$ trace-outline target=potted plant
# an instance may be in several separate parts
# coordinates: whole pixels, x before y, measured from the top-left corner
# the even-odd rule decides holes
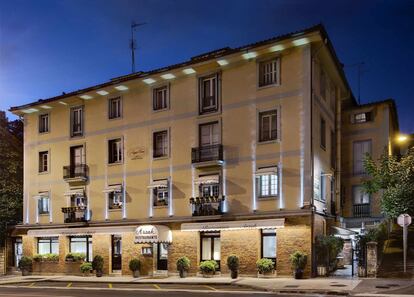
[[[297,251],[290,255],[290,259],[294,270],[294,275],[295,279],[299,279],[303,278],[303,271],[306,265],[307,261],[307,256],[305,253],[298,251]]]
[[[200,269],[203,275],[203,277],[211,277],[215,274],[215,270],[218,268],[218,265],[216,261],[214,260],[208,260],[206,261],[202,261],[199,266]]]
[[[188,257],[184,256],[178,259],[176,263],[177,267],[177,269],[179,272],[180,278],[184,278],[186,277],[188,272],[190,268],[190,261]]]
[[[238,277],[239,263],[239,258],[235,255],[230,255],[227,259],[227,264],[228,268],[231,272],[231,277],[232,279],[236,279]]]
[[[31,257],[23,256],[22,256],[19,262],[19,268],[20,268],[22,272],[22,276],[26,276],[29,275],[30,271],[31,271],[32,265],[33,262]]]
[[[98,277],[102,277],[103,273],[103,269],[104,261],[103,257],[99,255],[96,255],[93,260],[92,262],[92,266],[93,270],[95,270],[97,278]]]
[[[134,278],[138,278],[140,274],[140,269],[141,263],[139,259],[137,258],[133,258],[135,259],[131,259],[129,263],[129,269],[132,271],[133,275]]]
[[[85,262],[81,264],[80,269],[80,270],[83,274],[83,276],[89,276],[91,271],[93,268],[91,263],[89,262]]]
[[[265,276],[271,274],[273,274],[274,270],[274,264],[272,260],[267,258],[261,258],[263,259],[259,259],[256,263],[256,266],[259,273]]]

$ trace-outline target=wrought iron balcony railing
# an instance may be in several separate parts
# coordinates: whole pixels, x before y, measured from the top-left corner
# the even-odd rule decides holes
[[[197,163],[213,161],[223,161],[223,145],[221,144],[215,144],[217,145],[201,146],[203,147],[192,148],[192,163]]]
[[[78,165],[74,165],[64,166],[63,169],[63,178],[64,180],[73,179],[82,179],[86,180],[88,176],[88,166],[85,164],[82,164]]]
[[[371,203],[366,203],[364,204],[354,204],[353,207],[353,216],[356,217],[369,217],[371,213],[370,204]]]
[[[225,200],[225,196],[212,196],[210,197],[200,197],[190,198],[190,203],[192,207],[192,215],[195,216],[200,216],[219,215],[223,213],[224,202]]]
[[[87,221],[87,216],[86,218],[87,211],[86,207],[64,207],[63,206],[62,211],[64,215],[64,222],[66,223],[85,222]]]

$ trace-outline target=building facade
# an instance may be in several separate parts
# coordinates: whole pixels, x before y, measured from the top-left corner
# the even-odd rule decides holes
[[[371,155],[374,160],[378,160],[383,153],[395,155],[399,153],[399,144],[397,140],[399,129],[396,106],[394,100],[390,99],[366,104],[346,106],[343,111],[342,124],[342,204],[342,224],[344,227],[358,231],[368,225],[373,225],[380,222],[384,219],[380,207],[380,194],[369,195],[363,191],[362,184],[363,180],[367,178],[363,162],[366,154]]]
[[[183,255],[191,258],[191,274],[197,273],[199,261],[214,259],[219,263],[218,272],[227,273],[226,258],[233,253],[240,257],[240,274],[256,275],[256,260],[269,257],[275,262],[277,275],[292,275],[289,255],[298,250],[308,254],[307,277],[314,269],[313,244],[316,234],[326,233],[339,214],[340,183],[341,105],[354,100],[332,46],[323,27],[317,26],[301,31],[238,48],[226,48],[196,56],[183,63],[147,72],[139,72],[82,90],[12,108],[12,112],[22,117],[24,124],[24,222],[16,228],[25,255],[55,253],[60,256],[53,273],[68,273],[70,269],[65,257],[69,252],[84,252],[89,261],[97,254],[104,256],[105,274],[129,274],[128,262],[134,257],[139,257],[143,264],[140,272],[145,275],[176,273],[176,260]]]

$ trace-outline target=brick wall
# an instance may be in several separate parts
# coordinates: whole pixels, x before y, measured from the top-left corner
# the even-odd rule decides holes
[[[135,236],[134,232],[122,233],[122,275],[130,275],[133,273],[129,269],[129,261],[134,258],[139,258],[141,262],[141,266],[140,273],[142,275],[151,275],[155,269],[154,264],[153,257],[149,256],[145,256],[141,255],[141,248],[145,246],[152,246],[152,244],[135,244],[134,241]]]
[[[199,250],[200,245],[199,232],[182,232],[178,229],[173,229],[172,232],[173,243],[169,247],[169,252],[168,267],[169,273],[177,273],[176,265],[176,261],[182,256],[186,256],[190,259],[191,265],[190,269],[189,274],[196,274],[198,271],[198,265],[200,261]]]
[[[1,247],[0,248],[0,275],[4,275],[6,272],[6,258],[5,256],[6,252],[5,248]]]
[[[111,235],[105,234],[94,234],[92,237],[92,254],[94,258],[97,254],[103,257],[104,261],[103,272],[104,274],[108,274],[112,272],[111,269],[112,265],[111,264]]]

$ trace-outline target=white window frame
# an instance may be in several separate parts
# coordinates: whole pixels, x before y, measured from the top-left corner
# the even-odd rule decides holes
[[[49,195],[45,196],[41,195],[37,200],[38,214],[41,215],[48,215],[50,212],[50,199]],[[45,200],[47,200],[45,205],[43,202]],[[41,210],[40,205],[42,205],[42,209]],[[46,205],[46,211],[44,207],[44,206]]]
[[[260,144],[279,142],[281,139],[281,111],[280,107],[276,107],[272,108],[263,110],[257,110],[257,142]],[[269,113],[275,111],[276,113],[276,138],[274,139],[266,140],[262,140],[261,134],[262,128],[261,114]],[[272,122],[270,120],[269,124],[271,128]],[[269,131],[271,137],[271,129]]]
[[[116,97],[113,97],[108,99],[108,119],[111,120],[122,118],[123,110],[123,98],[120,96]],[[117,102],[116,106],[116,110],[113,109],[113,102]]]
[[[371,195],[363,192],[363,187],[360,185],[356,185],[352,186],[352,201],[353,205],[370,204],[371,202]],[[367,197],[368,198],[368,202],[359,201],[357,204],[355,201],[355,193],[358,189],[360,194],[361,195],[365,197],[361,199],[363,200]]]
[[[45,150],[47,151],[39,151],[38,156],[38,173],[42,174],[49,173],[50,163],[50,154],[49,150]],[[43,157],[46,156],[46,159]],[[45,166],[46,166],[46,170],[45,171]],[[42,169],[42,170],[39,169],[43,168]],[[46,165],[45,164],[46,161]]]
[[[152,111],[155,112],[161,111],[170,109],[169,108],[170,103],[169,105],[170,98],[169,98],[170,89],[170,85],[168,84],[164,84],[166,85],[162,85],[152,88]],[[159,93],[162,94],[162,102],[163,107],[161,108],[156,108],[157,98],[159,97],[157,97]]]
[[[48,113],[42,113],[44,114],[40,114],[38,118],[38,130],[39,134],[43,134],[51,132],[50,131],[50,114]],[[44,123],[44,119],[46,119],[46,124]]]
[[[78,137],[83,136],[84,124],[84,107],[82,106],[75,106],[70,108],[70,133],[71,137]],[[74,131],[74,124],[75,118],[79,117],[80,124],[79,125],[79,130]],[[80,113],[80,117],[79,115]]]
[[[154,131],[153,130],[152,137],[152,158],[155,159],[159,159],[168,158],[170,153],[170,133],[169,129],[162,129]],[[166,134],[166,142],[163,138],[162,144],[163,144],[163,149],[162,147],[163,153],[163,155],[159,156],[155,156],[156,148],[156,140],[155,138],[156,134],[163,133],[165,132]],[[166,147],[164,147],[165,143],[166,145]]]
[[[198,98],[199,104],[199,114],[201,115],[206,114],[215,113],[219,111],[220,89],[220,77],[219,73],[214,73],[202,76],[201,75],[198,79],[199,99]],[[206,81],[210,81],[210,94],[214,91],[215,96],[214,97],[214,104],[206,106],[204,106],[204,82]],[[213,81],[215,82],[213,87]]]
[[[270,59],[262,60],[257,62],[257,84],[259,89],[274,86],[279,86],[280,84],[280,77],[281,73],[280,68],[280,56],[276,56],[278,57],[273,57]],[[272,68],[271,70],[267,69],[269,71],[263,71],[262,73],[262,68],[264,65],[269,66]],[[270,80],[265,79],[265,77],[270,77]],[[261,77],[264,76],[263,78]]]
[[[166,207],[169,205],[170,195],[170,185],[168,179],[163,179],[159,180],[154,180],[154,182],[167,180],[167,187],[155,187],[150,190],[152,190],[153,200],[153,207]],[[164,204],[158,205],[155,204],[158,202],[162,202],[160,201],[164,202]],[[160,200],[160,192],[162,197]]]
[[[360,175],[364,175],[366,174],[365,169],[363,165],[363,162],[364,156],[357,156],[361,158],[357,158],[356,149],[355,145],[365,143],[369,143],[369,152],[365,152],[367,153],[371,155],[372,155],[372,139],[364,139],[366,140],[361,140],[355,141],[352,143],[352,147],[353,167],[353,175],[356,176]],[[362,169],[359,172],[358,168],[360,164]],[[362,164],[358,163],[361,162]]]
[[[119,137],[115,138],[112,138],[107,140],[108,155],[108,165],[117,164],[122,164],[124,159],[123,141],[123,137]],[[112,158],[113,149],[112,145],[114,142],[116,146],[115,151],[117,152],[116,154],[116,158]]]
[[[117,190],[107,193],[108,197],[108,209],[111,210],[118,209],[122,209],[123,205],[124,197],[124,192],[122,188],[122,186],[120,190]],[[117,185],[110,185],[113,186],[117,186]],[[120,184],[118,184],[119,187]]]
[[[259,199],[270,198],[278,197],[279,195],[279,178],[278,174],[266,174],[264,175],[258,175],[256,176],[257,182],[257,196]],[[263,186],[264,178],[268,179],[267,180],[267,194],[264,194],[263,190]]]

